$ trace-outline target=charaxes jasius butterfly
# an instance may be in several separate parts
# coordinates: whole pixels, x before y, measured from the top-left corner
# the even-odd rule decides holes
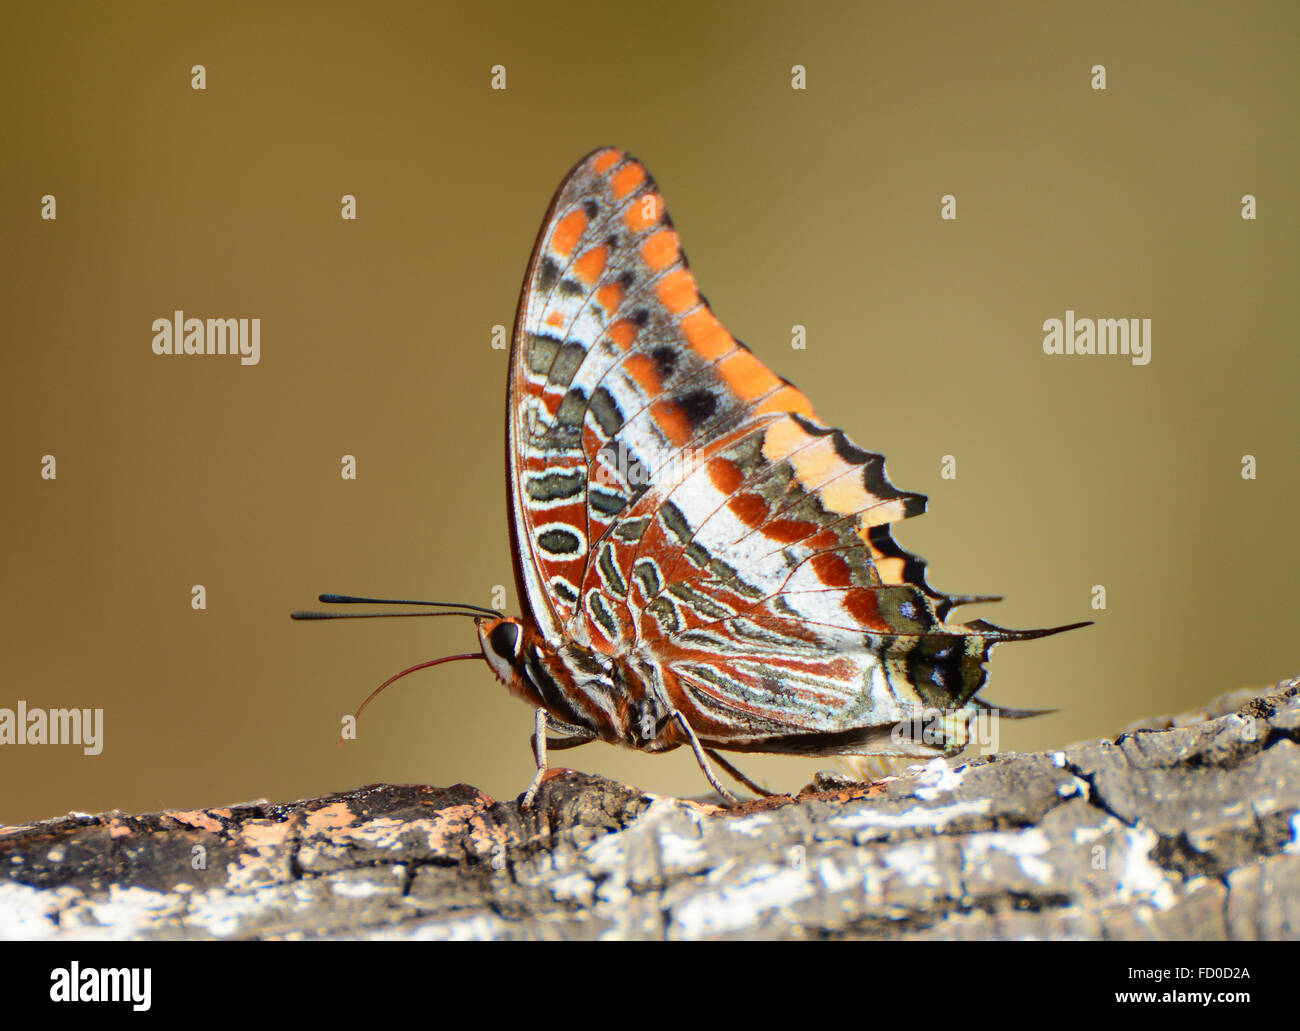
[[[805,755],[952,755],[966,746],[970,719],[992,705],[977,698],[992,645],[1044,636],[1087,624],[1028,631],[947,619],[954,605],[992,599],[946,595],[927,584],[924,561],[896,544],[889,524],[924,511],[925,496],[898,490],[885,475],[884,460],[818,419],[806,396],[767,367],[723,327],[698,288],[655,182],[637,160],[614,148],[589,153],[563,180],[542,226],[521,292],[510,358],[506,450],[513,560],[523,618],[474,612],[482,655],[510,692],[536,708],[536,775],[523,801],[530,805],[547,767],[547,751],[599,739],[655,753],[688,745],[715,790],[732,800],[710,768],[710,758],[751,789],[764,793],[718,751]],[[896,730],[929,718],[921,736]]]

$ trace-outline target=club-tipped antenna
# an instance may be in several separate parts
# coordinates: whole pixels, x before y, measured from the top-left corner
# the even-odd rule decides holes
[[[328,593],[317,596],[322,604],[367,604],[406,605],[451,608],[476,611],[481,614],[501,618],[504,614],[494,609],[469,603],[410,600],[387,599]]]
[[[390,613],[339,613],[310,610],[299,610],[291,613],[291,618],[295,620],[367,619],[413,617],[464,616],[476,619],[485,618],[485,614],[477,611],[398,612]]]
[[[504,615],[497,610],[468,603],[376,598],[329,593],[318,595],[318,601],[328,604],[414,605],[448,610],[437,612],[374,613],[341,613],[301,610],[291,613],[291,618],[298,620],[352,619],[384,618],[410,616],[459,615],[474,618],[489,617],[500,618]]]

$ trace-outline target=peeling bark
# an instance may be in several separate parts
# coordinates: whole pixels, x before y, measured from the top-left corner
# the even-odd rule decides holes
[[[816,784],[797,796],[751,802],[737,809],[645,794],[633,787],[561,769],[546,778],[533,811],[493,799],[472,787],[376,786],[299,802],[145,814],[76,815],[0,830],[0,936],[11,938],[701,938],[754,937],[1274,939],[1300,937],[1300,677],[1258,695],[1238,691],[1195,713],[1132,726],[1118,737],[1045,753],[996,755],[958,764],[937,761],[874,785]]]

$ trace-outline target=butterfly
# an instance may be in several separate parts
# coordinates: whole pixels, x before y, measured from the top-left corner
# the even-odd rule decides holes
[[[616,148],[589,153],[563,179],[541,227],[521,290],[509,363],[506,454],[512,557],[522,617],[474,612],[482,657],[509,691],[535,709],[535,774],[522,803],[531,806],[548,766],[548,752],[600,740],[654,753],[689,747],[715,791],[734,802],[714,764],[754,791],[768,794],[719,753],[760,752],[796,755],[952,755],[966,746],[969,720],[994,706],[978,698],[991,648],[999,642],[1041,637],[1086,624],[1026,631],[948,620],[954,606],[997,598],[945,595],[928,585],[924,561],[895,543],[890,524],[924,511],[925,496],[897,489],[885,475],[884,460],[819,419],[807,397],[726,330],[700,292],[657,184],[640,162]]]

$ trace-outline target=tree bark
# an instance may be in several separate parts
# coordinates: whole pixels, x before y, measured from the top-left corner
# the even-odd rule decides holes
[[[1196,712],[1131,727],[1117,737],[1044,753],[995,755],[961,763],[936,761],[877,784],[815,784],[797,796],[753,801],[731,811],[710,803],[647,795],[633,787],[565,770],[552,771],[530,812],[469,787],[377,785],[305,801],[144,814],[76,815],[0,830],[0,936],[11,938],[670,938],[1072,938],[1274,939],[1300,937],[1300,677],[1263,692],[1235,692]]]

